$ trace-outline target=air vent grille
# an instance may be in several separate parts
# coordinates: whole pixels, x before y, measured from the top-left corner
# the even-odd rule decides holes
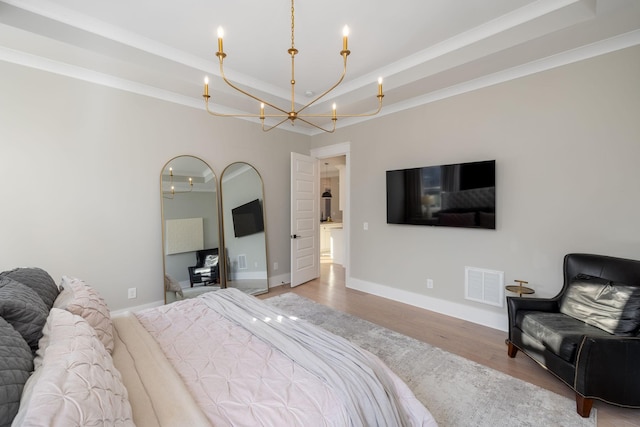
[[[472,267],[465,267],[465,297],[466,299],[500,307],[504,307],[504,272]]]
[[[238,269],[247,269],[247,264],[246,255],[242,254],[240,255],[238,255]]]

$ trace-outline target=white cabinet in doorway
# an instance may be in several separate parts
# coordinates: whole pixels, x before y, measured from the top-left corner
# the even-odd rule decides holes
[[[332,246],[332,230],[338,229],[342,229],[342,223],[334,222],[323,222],[320,226],[320,248],[321,256],[326,256],[333,257],[335,249],[335,241]]]

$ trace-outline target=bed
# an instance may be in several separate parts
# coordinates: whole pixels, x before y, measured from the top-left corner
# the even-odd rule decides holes
[[[138,426],[379,426],[436,426],[434,419],[406,385],[375,356],[343,339],[306,322],[276,311],[264,302],[234,289],[225,289],[166,305],[111,318],[108,308],[96,290],[77,278],[64,276],[59,288],[43,269],[16,269],[0,275],[0,396],[6,396],[0,404],[0,426],[58,426],[81,425]]]

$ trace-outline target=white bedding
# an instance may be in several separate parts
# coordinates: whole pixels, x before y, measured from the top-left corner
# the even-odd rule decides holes
[[[253,426],[263,425],[286,426],[328,426],[371,425],[371,418],[379,412],[364,404],[344,400],[349,393],[325,377],[333,376],[291,359],[291,351],[281,351],[233,321],[213,309],[219,302],[207,304],[206,299],[230,294],[257,302],[258,317],[265,319],[266,304],[234,290],[223,290],[198,298],[185,300],[137,313],[136,318],[155,340],[206,418],[214,425]],[[383,393],[398,393],[396,400],[405,421],[397,421],[397,425],[436,426],[432,416],[415,398],[409,389],[378,358],[359,348],[356,353],[364,353],[373,365],[366,372],[378,371],[388,380],[382,380]],[[309,359],[322,352],[311,349],[308,358],[301,353],[295,357]],[[370,402],[373,392],[367,391],[362,401]],[[303,334],[309,334],[315,327],[306,325]],[[388,420],[378,420],[379,425],[391,425]],[[272,320],[277,321],[278,313],[273,312]],[[127,337],[137,343],[142,338]],[[120,338],[127,342],[116,325]],[[133,404],[136,422],[136,408]],[[257,316],[248,312],[247,316]]]
[[[111,318],[103,298],[82,281],[74,280],[79,289],[69,286],[56,298],[45,323],[34,364],[35,371],[25,383],[17,415],[11,415],[12,426],[39,426],[96,425],[148,427],[284,426],[437,426],[432,416],[403,382],[376,357],[345,340],[301,320],[293,320],[275,311],[263,302],[234,289],[226,289],[133,314]],[[96,311],[101,312],[98,320],[92,315]]]
[[[115,333],[114,339],[115,343],[113,357],[114,364],[121,373],[123,382],[127,389],[136,427],[209,427],[211,424],[192,397],[183,382],[164,355],[157,343],[140,324],[134,315],[113,318]]]

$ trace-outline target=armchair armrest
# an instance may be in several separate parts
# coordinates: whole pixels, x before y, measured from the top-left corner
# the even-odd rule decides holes
[[[516,318],[518,311],[530,311],[553,312],[559,312],[559,303],[560,299],[558,297],[549,299],[543,298],[513,297],[507,297],[507,302],[509,326],[509,331],[516,323]]]
[[[575,390],[584,397],[595,397],[621,405],[640,406],[640,337],[622,337],[613,335],[606,337],[585,336],[583,340],[576,359],[576,378]]]
[[[559,299],[553,298],[554,299],[521,297],[507,297],[508,310],[514,312],[525,310],[532,311],[555,312],[559,312]]]

